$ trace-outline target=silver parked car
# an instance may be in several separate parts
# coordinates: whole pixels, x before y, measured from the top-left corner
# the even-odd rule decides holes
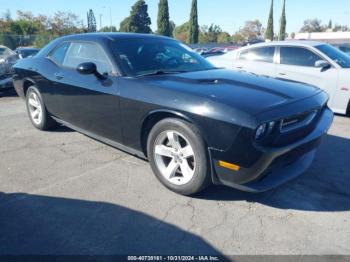
[[[310,41],[286,41],[282,42],[276,42],[257,44],[239,49],[221,56],[207,58],[216,66],[237,70],[241,70],[256,74],[280,79],[290,81],[300,82],[316,86],[326,91],[330,95],[329,106],[335,112],[341,114],[350,114],[350,57],[338,49],[328,44]]]

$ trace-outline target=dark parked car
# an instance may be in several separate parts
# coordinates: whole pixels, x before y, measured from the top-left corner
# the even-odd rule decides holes
[[[22,59],[29,57],[31,57],[35,55],[39,52],[40,49],[31,47],[20,47],[15,50],[15,51],[18,55],[19,58]]]
[[[14,82],[17,93],[26,100],[29,117],[35,127],[42,130],[51,129],[58,122],[107,144],[148,159],[157,178],[168,188],[178,193],[188,195],[196,193],[212,183],[225,185],[252,192],[264,191],[281,184],[303,173],[311,164],[322,136],[326,133],[332,122],[333,114],[327,106],[328,95],[316,87],[279,81],[249,74],[217,69],[190,48],[172,39],[153,35],[100,33],[68,36],[57,39],[44,48],[34,57],[21,60],[14,66]]]
[[[3,46],[0,45],[0,91],[6,90],[12,88],[13,88],[12,81],[12,76],[11,71],[12,67],[16,62],[18,58],[16,53],[7,47]]]

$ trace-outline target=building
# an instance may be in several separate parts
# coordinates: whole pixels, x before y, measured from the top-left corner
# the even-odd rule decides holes
[[[329,43],[333,44],[340,43],[350,43],[350,32],[321,32],[319,33],[296,33],[294,39],[295,40],[309,40],[320,41]]]

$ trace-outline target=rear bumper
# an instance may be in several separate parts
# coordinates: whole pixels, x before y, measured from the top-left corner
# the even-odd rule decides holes
[[[224,185],[251,192],[263,192],[278,186],[304,173],[311,165],[315,155],[318,146],[324,134],[326,134],[332,123],[333,119],[333,112],[327,108],[323,113],[316,127],[309,135],[298,141],[287,146],[276,148],[259,147],[258,149],[262,153],[261,156],[254,165],[249,168],[242,168],[238,171],[232,171],[219,165],[219,159],[213,159],[213,166],[217,182]]]

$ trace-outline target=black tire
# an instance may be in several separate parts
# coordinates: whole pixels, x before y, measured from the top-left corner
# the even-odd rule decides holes
[[[26,102],[27,112],[30,120],[34,127],[35,127],[40,130],[46,131],[52,129],[57,126],[57,122],[49,115],[46,108],[40,92],[35,86],[31,86],[27,89],[26,96]],[[31,94],[35,94],[37,97],[39,102],[40,102],[42,110],[41,111],[42,114],[41,121],[38,122],[34,121],[34,120],[31,114],[29,100],[31,96]]]
[[[207,153],[205,143],[200,133],[196,127],[190,123],[187,122],[180,119],[172,118],[167,118],[157,123],[152,129],[148,137],[147,148],[148,159],[153,171],[160,182],[169,189],[176,193],[183,195],[193,195],[203,190],[211,184],[211,179]],[[195,159],[195,166],[193,175],[190,181],[182,185],[177,185],[171,182],[162,175],[162,173],[158,167],[155,158],[155,148],[157,144],[157,140],[159,136],[168,131],[175,131],[186,139],[192,147]]]

